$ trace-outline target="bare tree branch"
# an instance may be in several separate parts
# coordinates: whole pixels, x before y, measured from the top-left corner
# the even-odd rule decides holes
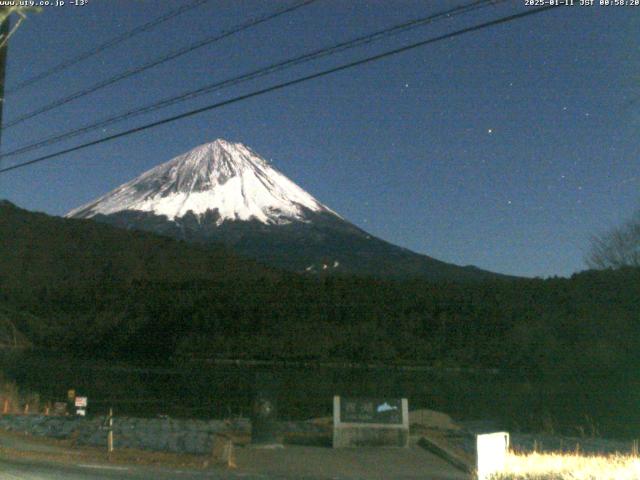
[[[591,250],[587,256],[586,261],[587,265],[591,268],[598,269],[604,269],[611,268],[615,269],[629,266],[634,267],[640,267],[640,211],[639,209],[630,220],[626,222],[621,226],[609,232],[592,237],[591,242]]]

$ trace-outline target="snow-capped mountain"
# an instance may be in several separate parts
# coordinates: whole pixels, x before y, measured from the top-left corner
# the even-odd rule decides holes
[[[240,143],[232,143],[219,139],[211,143],[205,144],[154,168],[92,202],[68,213],[68,217],[89,218],[99,214],[108,215],[127,210],[146,212],[165,217],[172,222],[190,212],[198,217],[212,210],[218,213],[217,226],[226,221],[240,221],[256,220],[265,224],[285,224],[294,221],[304,221],[304,211],[334,213],[274,168],[268,162]]]
[[[124,228],[145,230],[196,243],[224,243],[240,253],[257,259],[267,264],[309,274],[322,274],[338,272],[371,275],[382,277],[424,277],[432,279],[452,279],[471,280],[487,278],[495,275],[475,268],[451,265],[388,243],[371,235],[348,222],[297,185],[246,146],[219,139],[194,149],[154,168],[99,198],[68,213],[67,217],[92,219]]]

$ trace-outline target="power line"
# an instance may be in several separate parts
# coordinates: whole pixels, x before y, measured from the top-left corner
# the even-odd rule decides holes
[[[6,129],[14,126],[34,117],[64,105],[72,101],[95,92],[108,86],[138,74],[144,71],[218,41],[237,33],[248,29],[293,11],[317,1],[318,0],[303,0],[289,7],[279,9],[273,12],[253,19],[235,26],[230,29],[216,35],[194,43],[188,46],[153,60],[147,63],[129,70],[127,70],[82,90],[52,102],[35,110],[22,115],[7,123],[4,127]]]
[[[50,154],[39,157],[23,163],[0,169],[0,174],[48,160],[93,146],[173,122],[255,97],[335,73],[379,60],[434,43],[515,20],[527,17],[555,8],[555,5],[548,5],[516,14],[509,15],[504,17],[422,41],[403,47],[395,49],[313,74],[278,84],[230,99],[203,107],[147,124]]]
[[[44,138],[0,155],[0,159],[25,153],[46,146],[104,127],[184,101],[193,99],[213,91],[219,90],[232,86],[311,61],[363,45],[422,26],[426,25],[438,20],[451,18],[457,15],[470,12],[505,0],[478,0],[469,4],[458,7],[390,27],[331,46],[320,49],[234,77],[207,85],[196,90],[191,90],[176,96],[169,97],[154,103],[118,114],[80,128]]]
[[[7,94],[13,93],[62,71],[87,59],[130,39],[141,33],[149,31],[161,24],[206,3],[211,0],[196,0],[172,10],[161,16],[107,41],[70,59],[52,67],[21,82],[7,90]]]

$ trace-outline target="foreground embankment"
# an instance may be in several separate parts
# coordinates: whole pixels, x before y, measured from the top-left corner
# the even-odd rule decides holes
[[[113,423],[114,448],[124,448],[194,454],[210,454],[217,436],[224,435],[231,437],[238,441],[248,440],[251,432],[251,426],[248,419],[221,420],[196,420],[165,418],[148,418],[116,417]],[[94,446],[106,446],[108,431],[103,417],[88,418],[33,415],[0,415],[0,429],[37,436],[74,440],[77,445]],[[321,443],[330,441],[330,431],[327,427],[310,422],[282,422],[277,426],[285,440],[301,443]]]
[[[209,454],[216,438],[222,435],[233,439],[234,443],[248,443],[251,433],[251,424],[249,418],[237,418],[225,420],[176,419],[167,417],[142,418],[124,417],[114,417],[113,426],[115,448],[124,448],[194,454]],[[72,440],[78,445],[106,447],[108,431],[104,417],[53,416],[35,415],[0,415],[0,429],[39,437]],[[600,454],[629,453],[633,452],[633,442],[593,437],[573,437],[545,434],[528,434],[511,432],[511,446],[514,451],[525,453],[537,452],[544,453],[583,453],[589,455]],[[445,414],[427,410],[410,412],[412,435],[417,437],[436,435],[448,444],[471,456],[475,455],[475,434],[487,431],[487,427],[479,427],[473,422],[456,424]],[[285,443],[291,443],[328,446],[331,442],[332,426],[330,418],[305,421],[282,421],[277,424],[278,433]]]

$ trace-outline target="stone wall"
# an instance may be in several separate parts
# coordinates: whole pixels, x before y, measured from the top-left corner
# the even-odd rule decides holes
[[[156,418],[148,419],[138,418],[116,417],[113,422],[114,448],[131,448],[181,453],[206,454],[211,452],[215,436],[221,433],[250,434],[250,425],[248,421],[227,422],[215,420],[208,421],[194,420],[182,420],[167,418]],[[0,418],[0,428],[5,430],[61,439],[74,439],[78,445],[107,446],[107,429],[103,427],[104,418],[58,417],[34,415],[5,415]]]
[[[248,419],[238,419],[229,421],[215,420],[198,420],[163,418],[148,418],[114,417],[113,425],[114,439],[114,448],[126,448],[196,454],[210,454],[217,434],[231,435],[235,438],[250,439],[251,425]],[[0,419],[0,429],[34,435],[62,439],[73,439],[78,445],[99,446],[107,446],[107,429],[103,427],[104,417],[93,418],[44,416],[40,415],[2,415]],[[316,442],[329,437],[330,433],[327,428],[310,422],[283,422],[278,426],[283,438],[311,442]]]

